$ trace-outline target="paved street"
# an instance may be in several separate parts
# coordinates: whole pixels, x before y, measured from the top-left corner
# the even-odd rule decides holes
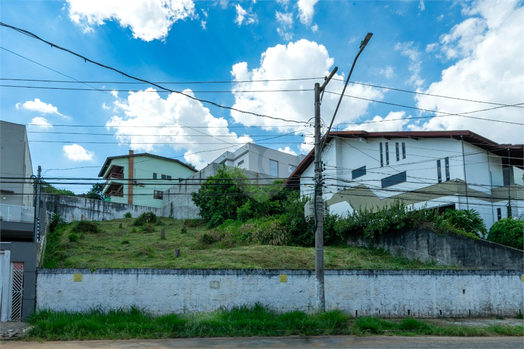
[[[207,338],[173,339],[157,340],[79,341],[44,342],[5,341],[0,343],[0,349],[71,349],[75,348],[94,349],[135,349],[142,348],[153,349],[176,348],[319,348],[406,349],[507,349],[524,349],[524,339],[520,337],[430,337],[423,336],[417,337],[400,337],[378,336],[371,337],[337,336],[311,337],[291,336],[287,337]]]

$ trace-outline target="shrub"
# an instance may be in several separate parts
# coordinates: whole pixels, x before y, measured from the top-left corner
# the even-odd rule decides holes
[[[205,222],[201,219],[186,219],[184,222],[184,226],[193,228],[196,227],[202,226],[204,223]]]
[[[132,218],[132,216],[131,212],[127,212],[124,214],[124,218]]]
[[[523,249],[524,227],[524,222],[520,220],[511,218],[506,218],[498,221],[492,226],[487,237],[487,240],[522,250]]]
[[[463,232],[477,234],[483,237],[487,231],[483,220],[480,216],[478,212],[474,210],[450,210],[446,210],[442,216],[443,219],[449,222],[457,229]]]
[[[74,233],[87,233],[85,234],[94,233],[100,233],[102,232],[98,226],[95,222],[87,221],[78,221],[71,231]]]
[[[180,232],[181,234],[185,234],[189,231],[187,231],[187,227],[185,226],[183,226]]]
[[[154,228],[152,224],[145,224],[142,229],[142,233],[152,233],[154,232]]]
[[[152,212],[145,212],[141,214],[133,223],[134,226],[141,226],[147,223],[156,223],[157,221],[157,216]]]
[[[80,236],[78,234],[74,233],[70,233],[68,236],[69,241],[72,242],[78,242],[80,238]]]

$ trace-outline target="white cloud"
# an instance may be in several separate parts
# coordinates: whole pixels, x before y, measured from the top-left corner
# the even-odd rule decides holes
[[[104,102],[102,105],[102,109],[107,110],[111,110],[111,107],[106,105]]]
[[[235,81],[249,81],[237,83],[233,89],[235,100],[234,107],[280,118],[302,122],[310,122],[314,114],[314,94],[312,90],[314,86],[315,81],[270,81],[285,78],[289,79],[306,77],[327,76],[334,63],[324,46],[304,39],[296,42],[269,48],[262,54],[259,67],[249,70],[246,62],[241,62],[234,65],[231,72]],[[268,130],[273,129],[279,132],[294,132],[299,133],[304,131],[304,125],[243,114],[233,111],[231,114],[235,121],[247,126],[262,125]],[[370,102],[345,96],[338,113],[335,124],[353,121],[364,115]],[[344,76],[336,74],[327,87],[323,100],[321,112],[327,124],[330,120],[340,96],[331,92],[341,93],[343,85]],[[350,84],[345,92],[347,96],[356,96],[368,99],[382,99],[382,92],[378,89],[357,84]],[[260,93],[240,92],[247,90],[284,90],[287,89],[303,89],[308,91],[277,93],[272,92]],[[311,147],[304,143],[300,150],[304,151]],[[265,82],[248,82],[256,80],[270,80]],[[306,134],[306,142],[310,143],[311,139]]]
[[[292,40],[293,35],[290,31],[292,27],[294,21],[293,18],[293,13],[289,12],[282,12],[276,11],[275,15],[276,19],[279,24],[279,27],[277,28],[277,32],[284,40],[288,41]]]
[[[432,83],[425,92],[433,94],[451,96],[460,98],[507,104],[521,103],[524,83],[524,41],[521,36],[524,31],[524,6],[517,1],[478,1],[464,12],[468,15],[477,17],[468,18],[458,25],[451,29],[450,33],[442,37],[442,49],[447,55],[452,50],[456,63],[443,71],[440,81]],[[420,128],[429,130],[442,129],[469,129],[495,141],[503,143],[513,142],[521,144],[524,137],[524,127],[519,125],[474,119],[457,116],[441,116],[424,123]],[[478,110],[497,107],[497,105],[470,102],[419,95],[417,99],[417,107],[451,113],[465,113]],[[488,111],[466,114],[473,117],[518,123],[524,123],[524,108],[506,107]]]
[[[80,161],[90,161],[92,160],[94,156],[94,152],[86,150],[86,149],[81,146],[77,144],[73,144],[71,145],[64,145],[63,148],[64,155],[70,160],[79,162]]]
[[[85,32],[93,31],[93,26],[99,25],[103,25],[105,21],[114,20],[118,22],[122,27],[131,29],[134,38],[138,38],[145,41],[151,41],[157,39],[163,39],[167,36],[172,24],[179,20],[190,18],[194,15],[194,4],[192,0],[150,0],[146,1],[140,0],[67,0],[69,7],[69,17],[75,23],[82,26]]]
[[[278,148],[278,152],[279,151],[292,155],[296,155],[295,156],[298,154],[296,152],[292,150],[289,146],[284,147],[286,148]]]
[[[32,119],[32,121],[27,125],[29,126],[47,129],[49,129],[53,127],[45,118],[41,117],[36,117]]]
[[[200,102],[175,93],[170,94],[166,99],[162,98],[150,88],[145,91],[130,93],[125,101],[114,101],[115,108],[125,115],[121,116],[115,115],[106,123],[106,128],[115,130],[115,136],[121,144],[127,144],[133,149],[141,151],[153,152],[167,143],[176,151],[186,150],[184,157],[186,161],[193,164],[200,169],[221,155],[224,151],[233,149],[252,140],[249,136],[239,136],[235,133],[229,131],[227,121],[222,118],[215,118],[210,113]],[[191,90],[184,90],[185,94],[193,95]]]
[[[48,104],[43,102],[36,97],[34,101],[27,101],[23,103],[18,103],[15,105],[16,109],[23,109],[38,112],[44,114],[53,114],[58,115],[66,119],[70,119],[70,117],[59,113],[57,107],[53,106],[52,104]]]
[[[420,11],[424,11],[425,10],[425,6],[424,1],[421,0],[419,3],[419,7]]]
[[[364,130],[370,132],[398,131],[402,131],[408,123],[411,116],[405,117],[405,111],[398,111],[396,112],[391,112],[384,118],[377,115],[373,119],[369,121],[355,126],[351,125],[346,128],[348,130]]]
[[[311,29],[314,33],[318,32],[318,26],[319,25],[315,24],[311,27]]]
[[[240,26],[243,24],[247,25],[256,23],[257,19],[256,14],[252,13],[251,13],[246,10],[239,4],[238,3],[235,7],[236,12],[237,16],[234,22]]]
[[[420,57],[420,53],[414,46],[414,42],[406,42],[402,43],[397,43],[395,46],[395,50],[400,51],[402,56],[408,57],[409,63],[408,68],[411,73],[408,83],[416,87],[417,88],[421,87],[424,82],[420,75],[421,65],[422,62]]]
[[[300,22],[306,25],[312,24],[311,23],[312,19],[314,15],[314,7],[318,0],[299,0],[297,4],[299,12],[299,14]]]
[[[389,79],[393,77],[394,76],[394,72],[393,67],[389,66],[385,67],[387,68],[381,69],[379,70],[379,74],[384,76]]]

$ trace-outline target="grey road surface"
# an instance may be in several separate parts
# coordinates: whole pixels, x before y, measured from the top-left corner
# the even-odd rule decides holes
[[[0,342],[0,348],[5,349],[19,348],[24,349],[71,349],[75,348],[88,349],[134,349],[195,348],[317,348],[388,349],[502,349],[524,349],[524,337],[432,337],[428,336],[410,337],[401,337],[379,336],[370,337],[338,336],[311,337],[301,336],[290,336],[286,337],[210,338],[170,339],[158,340],[120,340],[110,341],[104,340],[82,341],[38,342],[12,341]]]

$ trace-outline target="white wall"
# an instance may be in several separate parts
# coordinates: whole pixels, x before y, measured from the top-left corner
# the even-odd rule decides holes
[[[102,269],[92,272],[88,269],[39,269],[37,280],[37,308],[61,311],[85,311],[95,307],[100,307],[105,310],[137,306],[155,314],[209,311],[258,302],[280,311],[313,311],[315,306],[315,282],[314,271],[302,270],[172,270],[150,269]],[[340,309],[350,314],[398,317],[411,315],[416,317],[513,315],[524,307],[524,284],[521,280],[521,271],[477,271],[413,270],[398,271],[384,270],[351,270],[341,271],[327,270],[325,274],[326,310]]]

